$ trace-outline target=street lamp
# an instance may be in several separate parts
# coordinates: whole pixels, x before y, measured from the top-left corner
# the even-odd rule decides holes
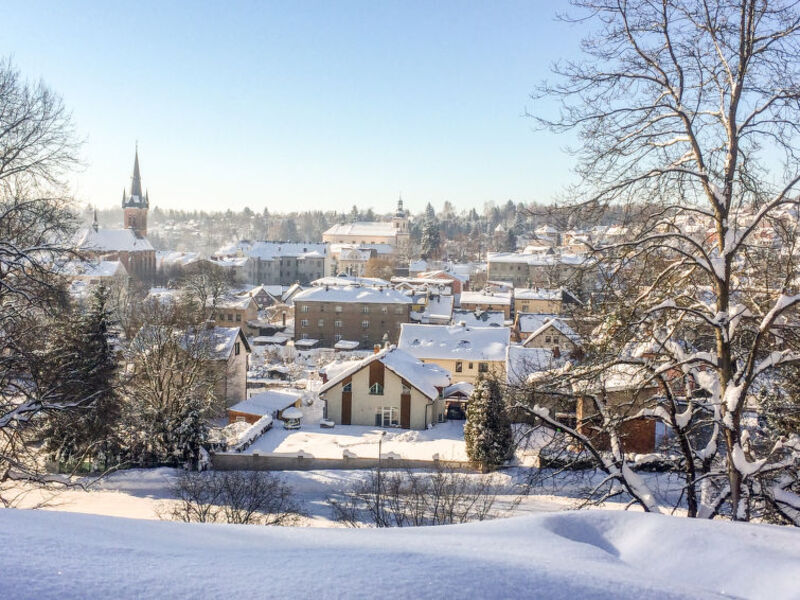
[[[378,527],[382,527],[381,514],[381,465],[382,445],[382,441],[386,434],[386,430],[381,430],[378,437],[378,461],[376,481],[376,497],[375,499],[376,503],[375,507],[376,513],[376,523]]]

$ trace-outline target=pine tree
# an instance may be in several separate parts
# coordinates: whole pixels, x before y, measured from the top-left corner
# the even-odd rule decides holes
[[[472,462],[480,466],[482,470],[489,471],[498,467],[511,457],[513,450],[513,436],[511,426],[498,382],[492,379],[478,381],[468,404],[464,433],[467,455]]]
[[[121,411],[120,399],[116,390],[118,365],[110,339],[111,313],[110,306],[110,290],[102,283],[94,291],[87,311],[76,318],[62,314],[64,324],[63,331],[58,331],[60,338],[52,349],[52,377],[63,386],[63,404],[79,404],[83,409],[76,411],[57,411],[51,416],[45,433],[48,449],[58,460],[68,462],[102,458],[106,460],[116,447],[115,432]]]

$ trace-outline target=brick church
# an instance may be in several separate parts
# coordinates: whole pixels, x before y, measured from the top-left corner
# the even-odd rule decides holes
[[[119,260],[131,276],[144,280],[150,279],[155,275],[156,269],[155,249],[147,239],[147,219],[149,207],[149,194],[143,191],[142,187],[137,147],[135,154],[134,166],[130,192],[123,190],[122,204],[124,223],[124,229],[104,229],[99,227],[96,217],[92,225],[81,233],[78,242],[78,247],[87,257],[103,260]]]

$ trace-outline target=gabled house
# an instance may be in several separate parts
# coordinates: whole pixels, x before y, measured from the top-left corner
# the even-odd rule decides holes
[[[259,308],[253,297],[249,296],[240,297],[231,295],[218,299],[214,308],[214,318],[217,324],[223,327],[240,327],[248,334],[257,333],[257,329],[250,325],[250,321],[257,321]]]
[[[581,338],[564,320],[557,317],[552,317],[544,319],[539,327],[533,331],[522,341],[522,345],[527,348],[546,348],[553,352],[557,357],[564,353],[572,355],[581,347]]]
[[[475,384],[480,375],[495,374],[499,377],[503,377],[505,372],[506,350],[510,342],[510,331],[508,327],[471,327],[460,325],[446,326],[440,325],[402,324],[398,347],[426,363],[435,364],[447,370],[451,375],[454,382],[463,381]]]
[[[404,351],[392,346],[359,361],[352,361],[322,385],[318,394],[324,402],[324,418],[337,424],[403,428],[408,429],[425,429],[429,426],[445,420],[445,406],[441,391],[450,384],[450,376],[445,370],[437,366],[423,363]]]

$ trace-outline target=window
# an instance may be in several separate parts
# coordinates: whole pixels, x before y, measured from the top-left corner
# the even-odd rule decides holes
[[[478,369],[480,373],[487,373],[489,370],[489,366],[487,362],[483,362],[479,363]]]
[[[334,327],[339,328],[340,328],[343,326],[341,320],[335,320],[334,323]]]
[[[227,320],[229,321],[233,321],[234,319],[233,315],[232,313],[228,313],[227,316]]]
[[[369,307],[370,306],[364,305],[362,308],[361,312],[365,314],[367,314],[370,312]]]
[[[343,309],[341,305],[337,305],[336,307],[335,305],[335,312],[340,313],[341,313]]]
[[[369,328],[370,324],[370,321],[368,320],[364,320],[361,322],[362,328],[366,329]]]
[[[323,326],[324,328],[324,319],[319,319],[318,322],[318,327],[322,328]]]
[[[236,314],[236,322],[241,322],[241,314]]]
[[[399,411],[397,407],[378,407],[376,412],[375,425],[385,427],[399,427]]]
[[[403,382],[401,389],[401,393],[404,394],[409,394],[411,393],[411,389],[410,386],[404,383]]]
[[[384,313],[388,313],[388,307],[384,306],[382,307],[381,308],[381,312]]]
[[[234,348],[234,353],[237,357],[240,353],[240,349],[241,350],[240,346],[240,342],[236,342]]]
[[[470,362],[468,365],[469,370],[473,370],[474,368],[474,363]]]
[[[461,373],[463,370],[463,364],[461,361],[457,361],[455,364],[455,372],[457,373]]]
[[[551,336],[545,336],[545,343],[550,343],[551,341]]]
[[[308,339],[308,335],[307,333],[303,333],[302,335],[301,333],[301,339],[306,340],[304,339]]]
[[[397,314],[402,314],[403,312],[403,307],[401,306],[397,306],[394,311],[396,315]]]
[[[372,395],[383,395],[383,391],[384,391],[383,385],[377,382],[373,384],[372,385],[369,391],[371,396]]]
[[[309,325],[309,321],[306,319],[302,319],[300,323],[301,325],[301,327],[306,327]]]
[[[352,390],[352,382],[347,382],[349,383],[344,384],[342,388],[342,391],[345,392],[351,392]]]
[[[334,337],[334,341],[337,342],[341,341],[343,337],[341,334],[335,334]]]

